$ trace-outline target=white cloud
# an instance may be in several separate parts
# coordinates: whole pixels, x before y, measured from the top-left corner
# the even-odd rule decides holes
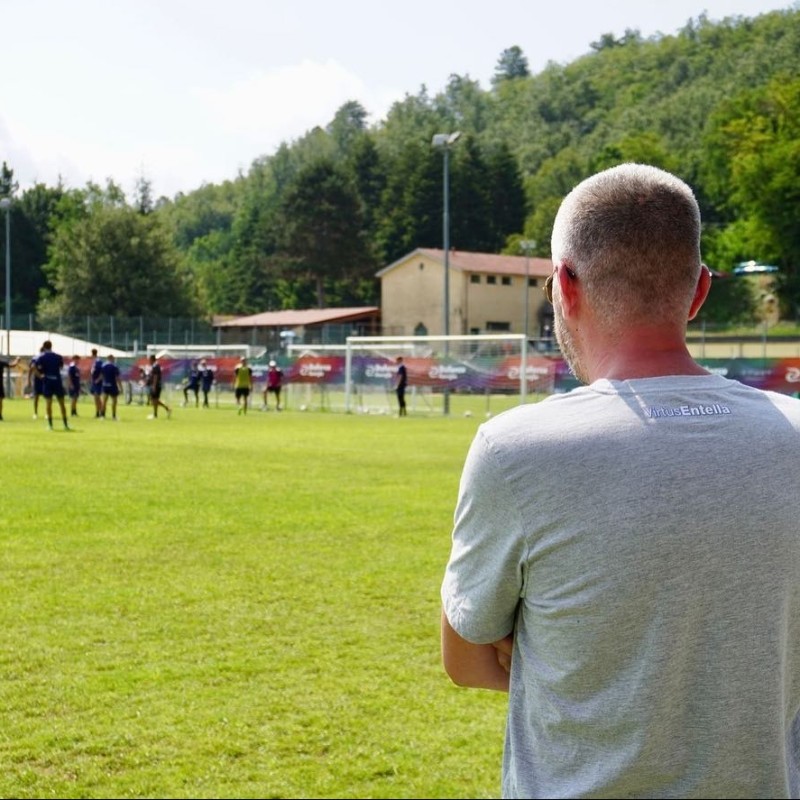
[[[129,194],[140,174],[152,181],[156,195],[190,192],[205,182],[218,183],[247,171],[254,159],[271,155],[282,142],[292,142],[314,127],[327,125],[341,105],[353,99],[363,105],[372,124],[384,119],[392,103],[426,85],[432,94],[443,89],[450,73],[478,78],[486,88],[499,54],[514,43],[520,46],[536,72],[550,59],[563,62],[585,52],[603,32],[639,28],[646,37],[659,29],[672,32],[705,5],[712,18],[764,11],[779,0],[677,0],[625,0],[595,7],[580,0],[567,0],[538,18],[527,0],[510,0],[487,18],[478,0],[464,0],[457,15],[446,5],[414,0],[388,6],[356,0],[345,0],[335,5],[314,0],[301,4],[287,0],[229,0],[222,13],[213,0],[76,0],[68,4],[55,0],[15,1],[3,5],[4,13],[6,62],[26,66],[0,82],[0,160],[7,160],[23,190],[37,180],[54,186],[60,174],[71,188],[111,178]]]
[[[362,102],[368,92],[364,81],[332,59],[322,63],[306,59],[297,64],[259,72],[234,84],[226,91],[214,89],[198,89],[193,93],[203,102],[210,121],[225,133],[243,138],[272,150],[282,142],[300,136],[312,127],[328,125],[339,107],[348,100],[356,99]]]
[[[369,89],[363,79],[332,59],[322,62],[305,59],[298,63],[255,72],[222,88],[199,87],[180,98],[173,97],[172,106],[163,99],[140,119],[131,118],[110,137],[107,132],[78,125],[30,126],[18,120],[13,131],[0,127],[0,140],[12,163],[23,190],[38,180],[54,186],[60,176],[65,176],[67,187],[78,188],[90,180],[103,185],[109,177],[131,194],[138,176],[151,180],[155,194],[172,196],[179,191],[191,191],[204,181],[221,182],[247,170],[254,159],[273,153],[282,142],[291,142],[316,126],[327,126],[340,106],[351,99],[362,103],[372,119],[380,119],[403,92],[382,87]],[[111,97],[105,113],[112,113],[113,101]]]

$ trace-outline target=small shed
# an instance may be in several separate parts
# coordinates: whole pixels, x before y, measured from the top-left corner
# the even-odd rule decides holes
[[[290,344],[343,344],[348,336],[380,335],[380,308],[376,306],[343,308],[325,308],[272,311],[227,319],[213,323],[218,332],[220,344],[247,344],[253,347],[263,347],[267,352],[276,353]]]

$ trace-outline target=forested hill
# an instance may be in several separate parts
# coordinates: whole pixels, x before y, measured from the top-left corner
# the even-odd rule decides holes
[[[754,18],[692,19],[676,34],[644,38],[633,29],[620,38],[600,34],[586,55],[568,64],[551,63],[538,74],[529,74],[526,55],[512,43],[499,57],[491,87],[457,74],[435,95],[425,87],[397,102],[377,125],[368,124],[368,111],[354,100],[342,106],[332,120],[253,162],[247,173],[175,198],[154,201],[146,180],[130,204],[114,185],[69,192],[40,186],[24,194],[14,213],[29,214],[31,231],[41,233],[47,220],[54,222],[50,255],[32,233],[31,255],[38,253],[38,279],[50,292],[38,309],[48,314],[114,313],[98,307],[89,286],[113,259],[93,254],[106,241],[123,246],[111,233],[119,225],[142,225],[141,241],[151,240],[149,278],[164,281],[163,289],[137,312],[137,297],[118,296],[114,307],[129,313],[174,313],[178,307],[202,313],[245,313],[278,308],[373,303],[379,299],[375,272],[415,247],[442,247],[443,151],[431,146],[434,133],[462,132],[449,149],[451,246],[461,250],[519,253],[521,238],[537,241],[536,255],[548,255],[551,224],[560,200],[575,183],[598,169],[624,161],[643,161],[674,171],[695,187],[706,222],[703,253],[710,266],[725,271],[741,260],[757,258],[781,265],[781,300],[792,317],[800,310],[800,203],[800,10],[794,6]],[[113,279],[124,285],[138,255],[131,252],[130,261]],[[36,303],[36,285],[33,293],[17,302]]]

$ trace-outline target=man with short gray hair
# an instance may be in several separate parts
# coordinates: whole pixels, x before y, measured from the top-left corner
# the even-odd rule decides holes
[[[501,788],[504,797],[799,797],[800,788],[800,402],[785,395],[761,391],[710,373],[693,360],[685,344],[686,325],[700,310],[711,286],[711,275],[700,259],[700,214],[691,189],[677,177],[648,165],[624,164],[592,176],[575,187],[558,210],[552,237],[553,272],[544,288],[554,308],[556,338],[581,387],[504,413],[481,425],[469,451],[461,478],[450,555],[442,586],[442,655],[447,674],[459,685],[510,692]]]

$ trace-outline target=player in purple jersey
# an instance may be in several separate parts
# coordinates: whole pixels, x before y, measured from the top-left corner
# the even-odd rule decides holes
[[[37,369],[37,365],[38,355],[31,359],[29,366],[29,371],[28,380],[33,400],[34,408],[33,419],[38,419],[39,399],[43,393],[43,380]],[[40,348],[39,355],[42,353],[42,348]]]
[[[49,429],[53,430],[52,411],[52,401],[55,396],[58,401],[65,429],[69,430],[65,401],[65,392],[61,372],[64,365],[63,357],[52,350],[52,342],[48,340],[42,344],[42,352],[36,360],[36,369],[43,382],[43,395],[45,399],[48,424]]]
[[[97,419],[102,416],[103,412],[102,393],[103,395],[102,384],[102,373],[103,361],[98,355],[98,350],[94,347],[91,351],[93,362],[90,375],[90,392],[93,397],[95,406],[95,415]]]
[[[20,359],[17,357],[14,359],[10,359],[0,358],[0,422],[3,418],[2,414],[3,410],[3,401],[5,397],[5,379],[4,372],[7,368],[9,370],[19,364]]]
[[[111,408],[113,421],[117,421],[116,413],[117,409],[118,398],[122,391],[122,386],[119,367],[115,364],[115,358],[113,354],[109,354],[106,361],[102,364],[101,377],[102,393],[103,395],[101,417],[106,418],[108,400],[111,399]]]
[[[199,397],[201,377],[200,368],[197,361],[192,360],[189,371],[183,391],[184,395],[184,406],[188,405],[190,391],[194,394],[196,407],[199,407]]]
[[[81,379],[79,362],[79,358],[76,354],[72,359],[68,367],[67,375],[68,383],[68,392],[71,403],[71,410],[70,415],[73,417],[78,416],[77,409],[77,403],[80,395],[81,387]]]
[[[214,382],[214,369],[208,365],[205,359],[202,359],[200,363],[200,369],[201,387],[204,399],[203,402],[203,407],[209,407],[209,394]]]

